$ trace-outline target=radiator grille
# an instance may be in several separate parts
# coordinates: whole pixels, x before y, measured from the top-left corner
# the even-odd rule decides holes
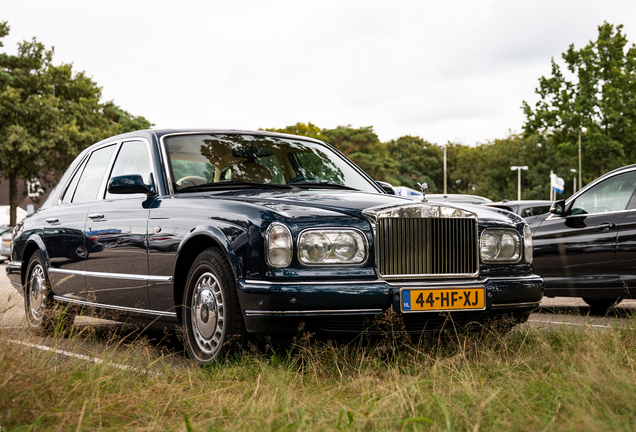
[[[478,256],[477,223],[474,219],[466,218],[380,218],[377,222],[377,239],[378,267],[380,276],[450,275],[466,275],[474,276],[478,270]]]

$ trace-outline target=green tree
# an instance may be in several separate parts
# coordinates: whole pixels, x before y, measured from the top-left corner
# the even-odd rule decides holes
[[[396,184],[397,162],[390,157],[387,147],[381,142],[371,126],[355,129],[349,126],[339,126],[334,129],[323,129],[321,132],[326,142],[335,147],[347,156],[374,179]]]
[[[82,72],[74,73],[70,64],[53,65],[53,49],[47,50],[44,45],[34,40],[19,43],[17,55],[0,54],[0,174],[9,181],[11,214],[9,223],[16,224],[17,182],[21,179],[25,181],[37,178],[47,187],[56,182],[77,154],[92,143],[118,133],[152,127],[151,123],[142,117],[134,117],[111,102],[101,103],[101,88]],[[3,46],[1,40],[10,31],[7,22],[0,22],[0,47]]]
[[[421,138],[407,135],[394,140],[389,141],[385,144],[391,158],[397,162],[396,185],[406,186],[418,190],[417,182],[425,182],[428,184],[430,193],[434,193],[443,192],[443,148],[435,144],[429,142]]]
[[[627,47],[627,39],[622,33],[622,24],[616,27],[606,22],[600,26],[597,40],[578,50],[572,44],[562,56],[568,70],[576,79],[570,80],[569,75],[562,72],[560,67],[552,58],[552,77],[541,77],[536,93],[541,97],[533,109],[525,100],[522,107],[526,116],[524,128],[526,137],[539,133],[542,140],[552,139],[560,154],[575,162],[578,156],[578,134],[584,128],[588,129],[582,134],[583,171],[585,183],[590,181],[607,171],[633,161],[636,157],[636,46]]]
[[[263,130],[289,134],[309,137],[320,140],[324,141],[325,139],[321,133],[321,129],[310,122],[304,123],[299,122],[294,125],[281,128],[274,128],[260,129]]]

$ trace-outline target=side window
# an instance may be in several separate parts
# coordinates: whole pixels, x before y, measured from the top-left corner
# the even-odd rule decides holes
[[[115,144],[98,150],[92,153],[82,173],[71,202],[79,203],[97,200],[100,185],[111,157],[115,148]]]
[[[86,164],[86,159],[77,170],[74,175],[71,181],[62,198],[62,203],[66,204],[70,203],[78,183]]]
[[[574,215],[583,214],[591,214],[625,210],[636,188],[636,170],[609,178],[601,182],[590,189],[577,198],[573,204],[571,213]]]
[[[142,141],[129,141],[123,143],[117,156],[109,179],[117,176],[137,174],[141,175],[146,184],[151,184],[151,167],[147,144]],[[137,194],[129,195],[111,194],[107,192],[106,199],[118,199],[136,197],[147,197],[143,194]]]

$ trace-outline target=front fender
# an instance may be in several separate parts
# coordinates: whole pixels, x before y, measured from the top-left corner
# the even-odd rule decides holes
[[[241,227],[222,222],[220,222],[215,225],[202,225],[192,228],[182,240],[177,251],[176,256],[174,274],[179,270],[176,267],[180,261],[181,256],[188,253],[192,244],[199,242],[202,236],[206,237],[218,244],[225,253],[233,269],[236,279],[243,278],[243,271],[240,256],[245,253],[247,242],[247,232]]]

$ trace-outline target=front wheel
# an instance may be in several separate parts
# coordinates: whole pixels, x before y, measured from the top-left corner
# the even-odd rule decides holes
[[[592,309],[596,309],[600,311],[604,311],[610,308],[610,307],[618,305],[622,300],[622,298],[591,298],[583,297],[583,299]]]
[[[222,353],[227,352],[232,344],[242,342],[245,337],[245,333],[242,315],[239,305],[235,278],[229,263],[223,253],[217,249],[211,248],[202,252],[195,260],[189,272],[183,302],[183,327],[185,338],[185,346],[190,357],[199,364],[207,364],[215,361]]]

